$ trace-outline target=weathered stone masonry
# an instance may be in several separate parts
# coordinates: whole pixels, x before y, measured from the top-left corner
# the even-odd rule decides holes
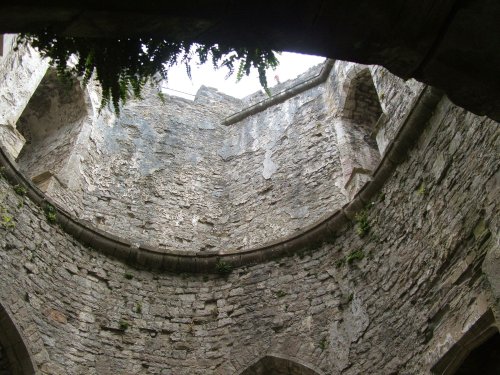
[[[384,170],[376,170],[379,175],[395,164],[395,169],[371,200],[365,215],[354,217],[355,208],[363,208],[358,196],[339,213],[353,220],[330,234],[326,243],[311,248],[306,241],[293,255],[244,264],[225,277],[210,272],[182,274],[149,270],[103,254],[98,247],[89,248],[47,220],[45,212],[25,196],[16,194],[14,186],[3,177],[0,181],[2,224],[0,230],[0,302],[15,322],[37,372],[44,374],[259,374],[263,366],[271,367],[286,363],[290,370],[308,374],[427,373],[451,367],[443,360],[480,321],[486,327],[498,327],[499,310],[498,181],[499,124],[457,108],[444,97],[439,100],[407,156],[397,161],[391,150],[398,146],[399,132],[425,89],[413,83],[401,90],[403,83],[370,67],[385,123],[383,130],[393,144],[382,148]],[[178,148],[188,148],[177,165],[191,167],[201,164],[213,169],[218,151],[235,144],[246,145],[223,165],[241,169],[239,175],[231,168],[223,179],[212,169],[196,172],[235,188],[224,190],[232,215],[237,214],[237,190],[257,189],[283,180],[303,187],[308,180],[341,192],[343,200],[310,207],[311,224],[339,208],[348,200],[340,151],[336,151],[339,129],[347,127],[342,118],[353,79],[366,68],[338,62],[328,82],[263,113],[257,114],[227,129],[216,124],[210,134],[228,132],[227,145],[204,137],[206,146],[215,152],[214,158],[190,164],[198,152],[189,148],[196,133],[179,128]],[[195,110],[197,105],[174,100],[158,113],[141,110],[141,103],[132,103],[120,120],[131,133],[143,114],[161,119],[161,111],[175,112],[183,104]],[[127,155],[123,162],[137,165],[148,160],[139,153],[149,153],[149,136],[135,138],[134,148],[127,144],[116,150]],[[94,125],[89,131],[97,142],[111,147],[124,136],[110,124]],[[259,128],[266,115],[280,119],[297,107],[305,108],[296,123]],[[267,206],[250,196],[244,214],[263,209],[270,221],[279,210],[265,210]],[[258,245],[291,233],[278,228],[248,244]],[[227,238],[238,244],[243,241],[244,226],[233,225]],[[109,183],[120,187],[123,201],[139,195],[110,178]],[[284,162],[291,159],[298,173],[281,177]],[[269,157],[278,168],[266,179],[263,173]],[[206,195],[206,208],[216,220],[220,211],[210,211],[210,194]],[[219,95],[207,91],[206,101],[221,99]],[[144,168],[128,170],[124,163],[123,174],[140,173]],[[267,225],[250,225],[245,228],[259,232]],[[180,193],[185,193],[189,179],[178,186]],[[141,129],[157,129],[146,119]],[[143,201],[131,199],[128,204],[143,207]],[[201,197],[208,192],[202,187],[194,190]],[[304,148],[286,146],[293,139]],[[96,161],[107,160],[94,149]],[[128,228],[136,235],[133,216]],[[271,142],[281,139],[282,146],[275,148]],[[92,196],[83,190],[73,197]],[[247,142],[233,143],[238,134]],[[303,230],[308,222],[304,216],[299,229]],[[279,138],[285,126],[287,139]],[[288,217],[292,231],[296,221]],[[102,210],[105,222],[110,212]],[[285,187],[278,196],[289,194]],[[356,150],[346,148],[344,156]],[[318,153],[307,157],[308,149]],[[104,130],[112,133],[107,140]],[[311,195],[322,190],[308,190]]]
[[[227,127],[219,124],[225,117],[244,107],[244,103],[208,89],[201,89],[194,102],[170,96],[167,106],[152,91],[144,102],[132,102],[124,108],[119,119],[109,112],[99,114],[95,87],[90,87],[87,95],[77,90],[78,84],[73,84],[72,93],[65,96],[47,93],[45,87],[58,87],[50,71],[35,95],[21,115],[18,128],[30,141],[18,158],[19,168],[68,211],[101,229],[140,244],[169,249],[203,252],[215,252],[253,248],[273,239],[288,236],[338,209],[368,180],[387,144],[401,123],[417,90],[400,102],[398,118],[386,102],[385,96],[397,91],[401,80],[378,78],[381,89],[389,79],[398,83],[383,93],[380,103],[368,68],[338,62],[320,84]],[[377,129],[384,137],[377,148],[371,139],[377,120],[383,112],[379,105],[386,107],[384,116],[392,118]],[[65,126],[59,125],[61,118],[69,118]],[[283,88],[293,88],[293,82],[282,84]],[[372,90],[368,96],[359,86]],[[309,75],[319,74],[317,67]],[[307,74],[296,81],[309,79]],[[255,95],[248,102],[258,99]],[[355,112],[349,106],[359,108]]]

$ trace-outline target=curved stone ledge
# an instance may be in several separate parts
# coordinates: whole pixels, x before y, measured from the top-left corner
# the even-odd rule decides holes
[[[274,95],[240,111],[226,118],[222,122],[222,124],[228,126],[237,123],[250,116],[263,111],[272,106],[279,104],[292,97],[301,93],[326,81],[336,61],[332,59],[327,59],[320,73],[313,77],[303,82],[297,84]]]
[[[42,208],[49,204],[56,207],[58,223],[64,231],[80,242],[109,256],[117,258],[131,265],[137,265],[158,271],[215,273],[217,263],[222,261],[229,264],[234,268],[258,263],[277,258],[315,249],[325,242],[331,241],[336,234],[343,230],[346,224],[353,220],[356,213],[370,203],[379,192],[398,164],[405,160],[409,151],[425,128],[435,107],[443,95],[441,91],[427,86],[421,93],[412,109],[408,113],[398,133],[372,176],[371,181],[365,184],[352,200],[339,210],[310,226],[302,229],[300,233],[251,249],[239,252],[233,251],[202,254],[171,250],[167,252],[145,245],[135,245],[129,241],[97,229],[75,218],[44,194],[18,171],[14,162],[0,148],[0,163],[4,168],[3,173],[12,185],[22,185],[26,187],[28,197]]]

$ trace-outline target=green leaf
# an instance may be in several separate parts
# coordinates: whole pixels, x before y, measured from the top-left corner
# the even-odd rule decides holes
[[[179,62],[185,65],[187,75],[191,78],[192,60],[195,55],[202,64],[210,59],[215,69],[226,68],[228,77],[235,73],[235,65],[239,63],[236,76],[238,82],[244,74],[249,75],[253,67],[257,69],[262,87],[269,93],[265,72],[269,69],[275,69],[278,64],[275,52],[270,49],[233,47],[222,45],[201,45],[186,41],[176,42],[160,38],[147,38],[139,37],[115,39],[109,38],[89,38],[60,36],[49,30],[40,32],[19,34],[17,46],[30,44],[40,52],[43,57],[50,58],[51,65],[55,67],[61,77],[69,78],[73,76],[81,77],[85,86],[93,76],[99,83],[102,90],[101,109],[111,104],[118,115],[121,104],[125,103],[130,95],[140,99],[142,90],[147,82],[159,82],[158,75],[163,79],[168,79],[168,69]],[[77,57],[77,65],[69,66],[68,61],[72,55]]]

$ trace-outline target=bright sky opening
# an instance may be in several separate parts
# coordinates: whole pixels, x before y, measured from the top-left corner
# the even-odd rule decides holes
[[[193,100],[196,93],[201,85],[217,88],[219,91],[237,98],[242,98],[262,89],[259,82],[257,70],[254,68],[249,76],[245,76],[238,82],[236,82],[236,72],[225,80],[228,71],[224,68],[215,71],[210,61],[205,64],[192,66],[192,80],[189,79],[186,72],[185,66],[181,64],[173,67],[169,70],[168,82],[164,84],[162,91],[166,94],[179,96]],[[306,71],[311,67],[325,61],[324,57],[284,52],[277,56],[280,63],[275,71],[269,70],[266,75],[269,88],[277,84],[275,76],[279,77],[280,82],[295,78],[300,74]]]

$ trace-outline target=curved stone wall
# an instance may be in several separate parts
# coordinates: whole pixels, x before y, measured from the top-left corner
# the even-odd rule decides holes
[[[90,221],[99,228],[134,241],[167,250],[186,250],[200,252],[220,252],[246,249],[291,234],[344,204],[346,199],[341,187],[336,183],[340,168],[336,148],[336,140],[325,112],[324,86],[318,86],[229,127],[220,125],[223,119],[243,108],[243,102],[208,89],[202,88],[193,102],[169,96],[163,105],[153,92],[146,94],[146,101],[131,103],[123,108],[121,117],[106,124],[98,116],[94,121],[89,136],[89,148],[83,157],[82,168],[84,194],[78,214],[82,219]],[[303,177],[295,167],[306,160],[312,160]],[[307,182],[308,178],[316,178],[316,182]],[[310,202],[313,196],[322,198]]]
[[[282,84],[284,90],[294,94],[227,127],[221,125],[223,119],[257,100],[258,94],[241,101],[203,87],[193,101],[169,96],[163,103],[152,88],[145,91],[145,100],[128,102],[118,118],[107,110],[99,111],[98,88],[92,85],[83,93],[75,83],[67,93],[47,94],[43,88],[56,86],[48,73],[18,122],[18,129],[30,139],[30,135],[44,133],[52,136],[26,145],[18,159],[20,169],[66,211],[99,229],[120,237],[138,246],[152,247],[161,251],[194,252],[212,254],[248,250],[291,236],[337,211],[369,180],[387,146],[396,134],[421,90],[421,85],[409,86],[384,71],[344,62],[327,62],[328,69],[316,67],[296,80]],[[304,91],[295,93],[294,88],[303,81],[313,83]],[[62,118],[74,119],[63,126],[58,124]],[[397,107],[389,105],[389,100],[400,101]],[[39,97],[52,105],[43,107]],[[44,112],[42,117],[32,115]]]
[[[232,374],[243,373],[267,356],[287,358],[323,374],[396,373],[426,373],[484,315],[493,312],[498,323],[498,290],[494,281],[499,260],[493,256],[498,250],[498,123],[472,115],[452,105],[445,97],[438,105],[417,145],[386,182],[377,198],[354,222],[335,238],[315,249],[304,244],[300,254],[241,267],[225,277],[207,274],[180,274],[154,272],[128,265],[82,245],[46,219],[45,213],[25,197],[16,194],[12,186],[2,179],[0,183],[2,215],[6,216],[0,229],[0,299],[16,321],[40,372],[47,374]]]

